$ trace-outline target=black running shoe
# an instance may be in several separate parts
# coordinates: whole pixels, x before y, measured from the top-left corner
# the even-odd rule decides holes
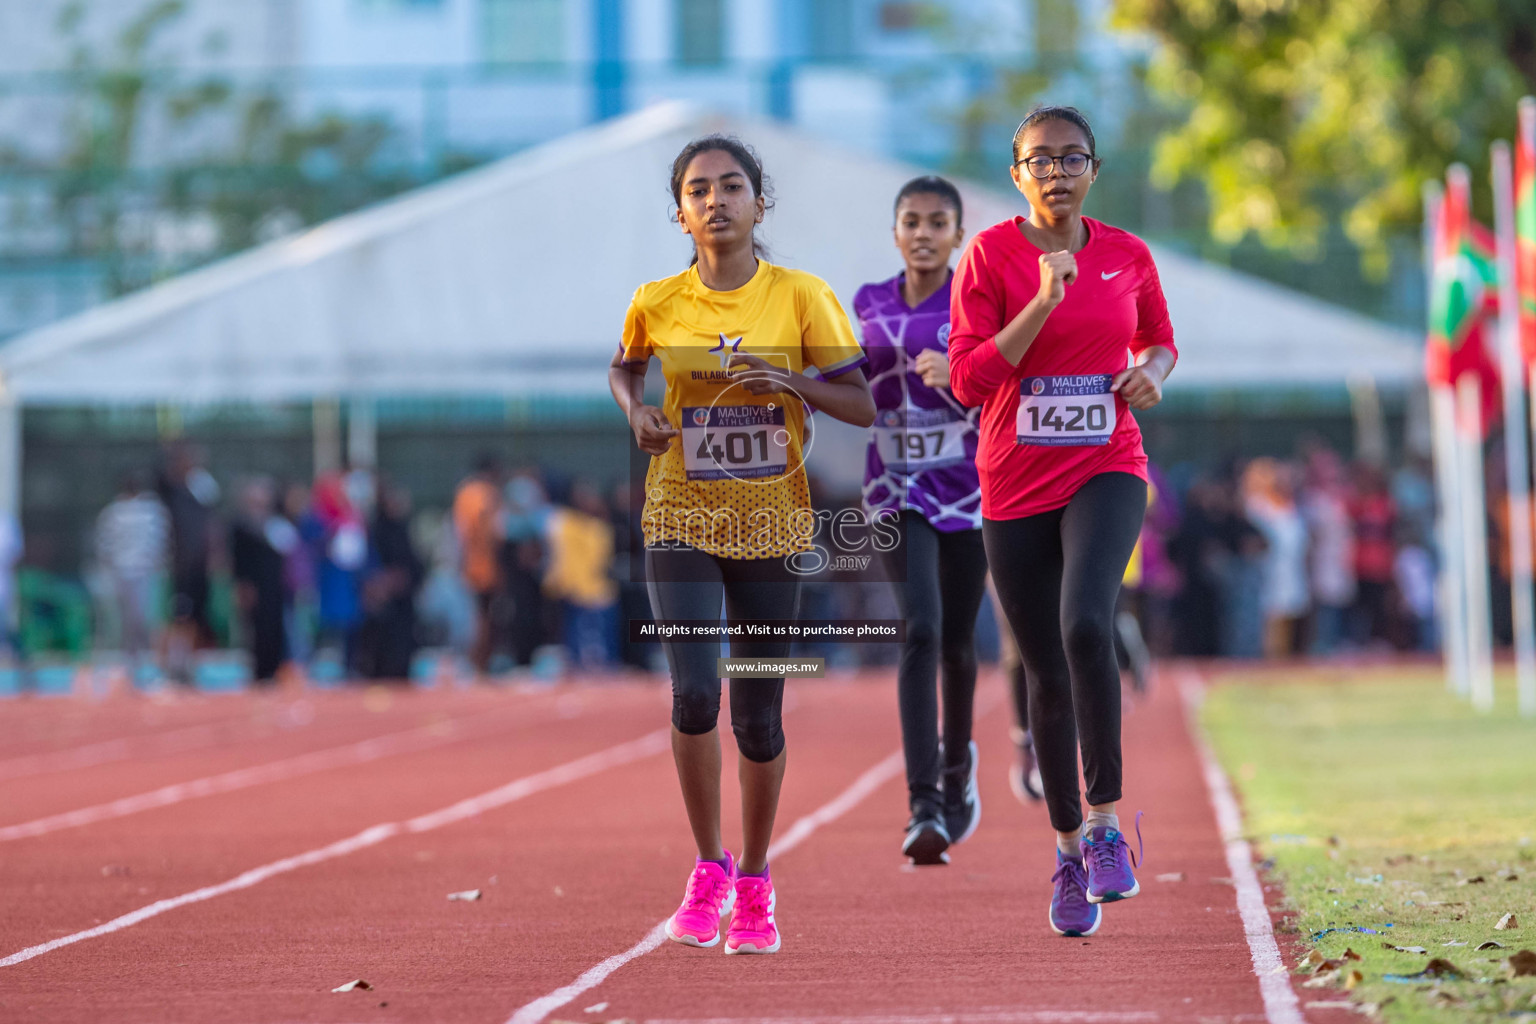
[[[902,853],[918,865],[941,865],[950,862],[946,851],[950,844],[950,838],[942,816],[937,809],[930,806],[920,805],[913,809],[902,847]]]
[[[942,773],[942,785],[945,823],[953,842],[957,844],[969,838],[979,825],[981,808],[977,783],[978,747],[973,740],[968,747],[966,764],[953,768],[945,768]]]

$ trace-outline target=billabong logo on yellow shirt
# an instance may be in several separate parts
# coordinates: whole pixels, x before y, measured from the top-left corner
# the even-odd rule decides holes
[[[719,355],[721,370],[728,369],[730,362],[737,352],[745,336],[739,336],[734,339],[730,339],[723,333],[719,333],[719,345],[707,351]]]

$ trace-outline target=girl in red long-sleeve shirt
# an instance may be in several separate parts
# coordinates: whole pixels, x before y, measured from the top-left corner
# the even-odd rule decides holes
[[[1101,904],[1134,896],[1140,891],[1115,810],[1121,796],[1120,683],[1113,643],[1114,602],[1146,510],[1147,472],[1140,431],[1130,410],[1155,406],[1177,355],[1156,269],[1146,244],[1130,233],[1081,215],[1082,206],[1100,166],[1088,121],[1072,107],[1042,107],[1030,113],[1014,136],[1012,177],[1032,212],[979,233],[960,261],[951,290],[951,389],[962,402],[983,407],[978,457],[985,547],[1002,606],[1019,645],[1029,683],[1029,719],[1058,850],[1050,922],[1058,935],[1093,935],[1101,921]],[[1076,776],[1080,746],[1089,813],[1084,819]]]

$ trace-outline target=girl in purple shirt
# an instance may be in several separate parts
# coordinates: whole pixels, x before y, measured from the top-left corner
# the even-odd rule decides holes
[[[869,438],[863,496],[866,513],[894,520],[902,538],[898,547],[881,555],[907,626],[899,663],[898,690],[911,813],[902,850],[917,864],[948,863],[947,847],[972,835],[980,818],[976,784],[977,748],[970,738],[977,669],[973,628],[982,598],[987,565],[981,537],[980,489],[975,464],[978,410],[966,408],[950,393],[947,354],[951,272],[948,260],[963,238],[961,196],[949,181],[928,175],[906,183],[896,198],[894,237],[906,269],[892,279],[863,286],[854,299],[854,312],[861,326],[877,415]],[[943,692],[943,737],[939,735],[938,692]]]

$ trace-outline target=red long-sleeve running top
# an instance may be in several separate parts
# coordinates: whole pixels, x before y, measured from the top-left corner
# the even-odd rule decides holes
[[[995,335],[1018,315],[1039,290],[1041,250],[1025,239],[1021,217],[990,227],[976,236],[961,258],[951,288],[950,389],[964,404],[982,406],[981,437],[977,455],[984,518],[1000,520],[1017,519],[1063,507],[1088,479],[1103,472],[1128,472],[1146,479],[1146,457],[1139,428],[1127,404],[1117,393],[1113,396],[1114,424],[1106,444],[1019,444],[1021,388],[1042,388],[1041,378],[1118,374],[1148,347],[1163,346],[1178,355],[1158,274],[1147,245],[1133,234],[1085,216],[1089,240],[1075,255],[1079,273],[1017,366],[1010,365],[994,343]]]

